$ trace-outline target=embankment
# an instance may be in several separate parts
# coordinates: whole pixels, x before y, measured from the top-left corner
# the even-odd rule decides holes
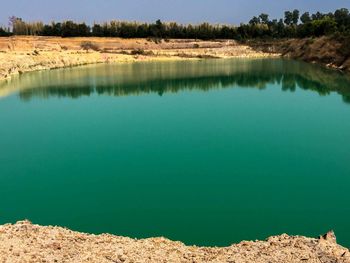
[[[107,234],[97,235],[86,234],[72,231],[66,228],[34,225],[27,221],[21,221],[13,225],[9,224],[0,226],[0,262],[98,262],[102,263],[121,262],[225,262],[286,263],[298,262],[319,263],[333,262],[344,263],[350,262],[350,254],[349,250],[337,244],[334,234],[330,232],[318,239],[299,236],[289,236],[285,234],[268,238],[266,241],[246,241],[227,247],[220,248],[216,247],[205,247],[187,246],[180,242],[176,242],[163,238],[134,239]]]
[[[126,62],[150,60],[198,59],[204,58],[256,57],[275,56],[275,54],[267,53],[260,51],[256,51],[246,45],[239,44],[235,41],[231,40],[202,41],[196,40],[163,40],[141,39],[99,38],[72,38],[15,36],[17,37],[4,37],[0,38],[0,79],[8,78],[15,74],[19,74],[31,71],[49,69],[75,66],[88,64],[101,63]]]
[[[266,53],[279,54],[283,57],[302,60],[311,63],[315,63],[344,71],[350,72],[350,37],[321,37],[319,38],[289,39],[279,40],[251,40],[244,43],[248,45],[256,51]]]
[[[192,40],[181,40],[177,39],[167,40],[137,39],[103,38],[69,38],[49,37],[17,36],[15,37],[0,37],[0,80],[9,78],[13,75],[31,71],[68,67],[88,64],[160,60],[176,60],[210,58],[225,58],[242,57],[255,58],[279,56],[302,60],[307,62],[320,64],[344,71],[350,72],[350,38],[339,37],[335,38],[328,37],[297,39],[271,40],[250,40],[243,43],[232,40],[214,40],[210,41]]]

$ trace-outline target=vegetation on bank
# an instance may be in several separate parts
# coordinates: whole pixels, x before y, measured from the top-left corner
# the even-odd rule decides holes
[[[12,35],[9,31],[8,29],[3,29],[5,28],[0,27],[0,36],[8,36]]]
[[[189,24],[185,25],[174,22],[166,23],[158,20],[154,23],[145,23],[118,21],[112,21],[100,24],[95,23],[92,27],[84,23],[76,23],[72,21],[58,22],[53,22],[49,25],[42,22],[27,22],[17,17],[12,16],[9,20],[10,28],[0,28],[0,36],[21,35],[55,36],[70,37],[86,37],[90,36],[99,37],[145,38],[159,38],[198,39],[235,39],[239,40],[255,38],[291,38],[317,37],[327,35],[350,35],[350,14],[348,8],[337,9],[334,13],[322,13],[318,12],[314,14],[307,12],[300,15],[299,10],[285,11],[284,18],[271,20],[268,14],[262,14],[251,19],[248,24],[242,24],[238,26],[226,25],[213,25],[208,23],[204,23],[196,25]]]

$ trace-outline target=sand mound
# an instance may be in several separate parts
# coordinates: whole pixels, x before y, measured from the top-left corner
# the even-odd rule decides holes
[[[21,221],[14,224],[7,224],[0,227],[0,262],[119,262],[233,262],[237,263],[248,262],[267,262],[271,263],[278,262],[308,262],[313,263],[344,262],[350,262],[350,254],[349,250],[336,244],[334,234],[330,232],[324,236],[317,239],[298,236],[289,236],[285,234],[268,238],[266,241],[246,241],[227,247],[222,248],[187,246],[180,242],[175,242],[164,238],[134,239],[107,234],[97,235],[86,234],[72,231],[61,227],[45,226],[34,225],[28,221]]]

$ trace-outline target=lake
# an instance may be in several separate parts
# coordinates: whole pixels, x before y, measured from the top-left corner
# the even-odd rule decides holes
[[[161,236],[191,244],[213,246],[225,246],[243,240],[265,239],[269,236],[284,233],[311,236],[315,237],[331,229],[335,231],[340,244],[350,247],[350,78],[346,75],[302,62],[280,59],[244,59],[216,60],[170,62],[142,62],[130,64],[98,65],[23,74],[0,83],[0,224],[26,219],[38,224],[64,226],[74,230],[92,233],[108,233],[139,238]]]

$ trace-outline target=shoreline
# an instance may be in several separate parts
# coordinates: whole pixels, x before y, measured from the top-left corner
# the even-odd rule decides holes
[[[27,221],[20,221],[15,224],[0,225],[0,259],[5,262],[238,262],[258,262],[262,263],[273,262],[313,262],[350,262],[350,253],[348,249],[337,244],[335,236],[331,231],[317,239],[300,236],[290,236],[286,234],[270,237],[263,241],[245,241],[226,247],[209,247],[187,246],[180,242],[167,239],[163,237],[140,239],[135,239],[107,234],[96,235],[77,232],[62,227],[52,226],[40,226]]]
[[[337,70],[346,73],[350,73],[350,58],[340,51],[345,44],[338,40],[327,37],[298,39],[266,40],[249,40],[243,43],[233,40],[213,40],[207,41],[192,39],[175,39],[154,41],[150,39],[130,39],[95,37],[76,37],[72,38],[29,36],[0,37],[0,80],[1,81],[9,79],[13,76],[29,72],[104,63],[129,63],[141,61],[166,61],[210,59],[215,58],[219,59],[232,58],[276,58],[280,57],[294,59],[321,65],[327,68]]]
[[[78,66],[91,64],[108,63],[120,63],[142,61],[163,61],[201,59],[220,58],[252,58],[279,57],[280,55],[255,50],[247,45],[243,45],[233,40],[217,40],[213,41],[185,40],[174,39],[155,43],[154,41],[145,39],[96,38],[69,38],[47,37],[24,37],[17,36],[13,37],[4,37],[0,38],[0,61],[4,61],[0,67],[0,80],[8,79],[15,75],[28,72]]]

